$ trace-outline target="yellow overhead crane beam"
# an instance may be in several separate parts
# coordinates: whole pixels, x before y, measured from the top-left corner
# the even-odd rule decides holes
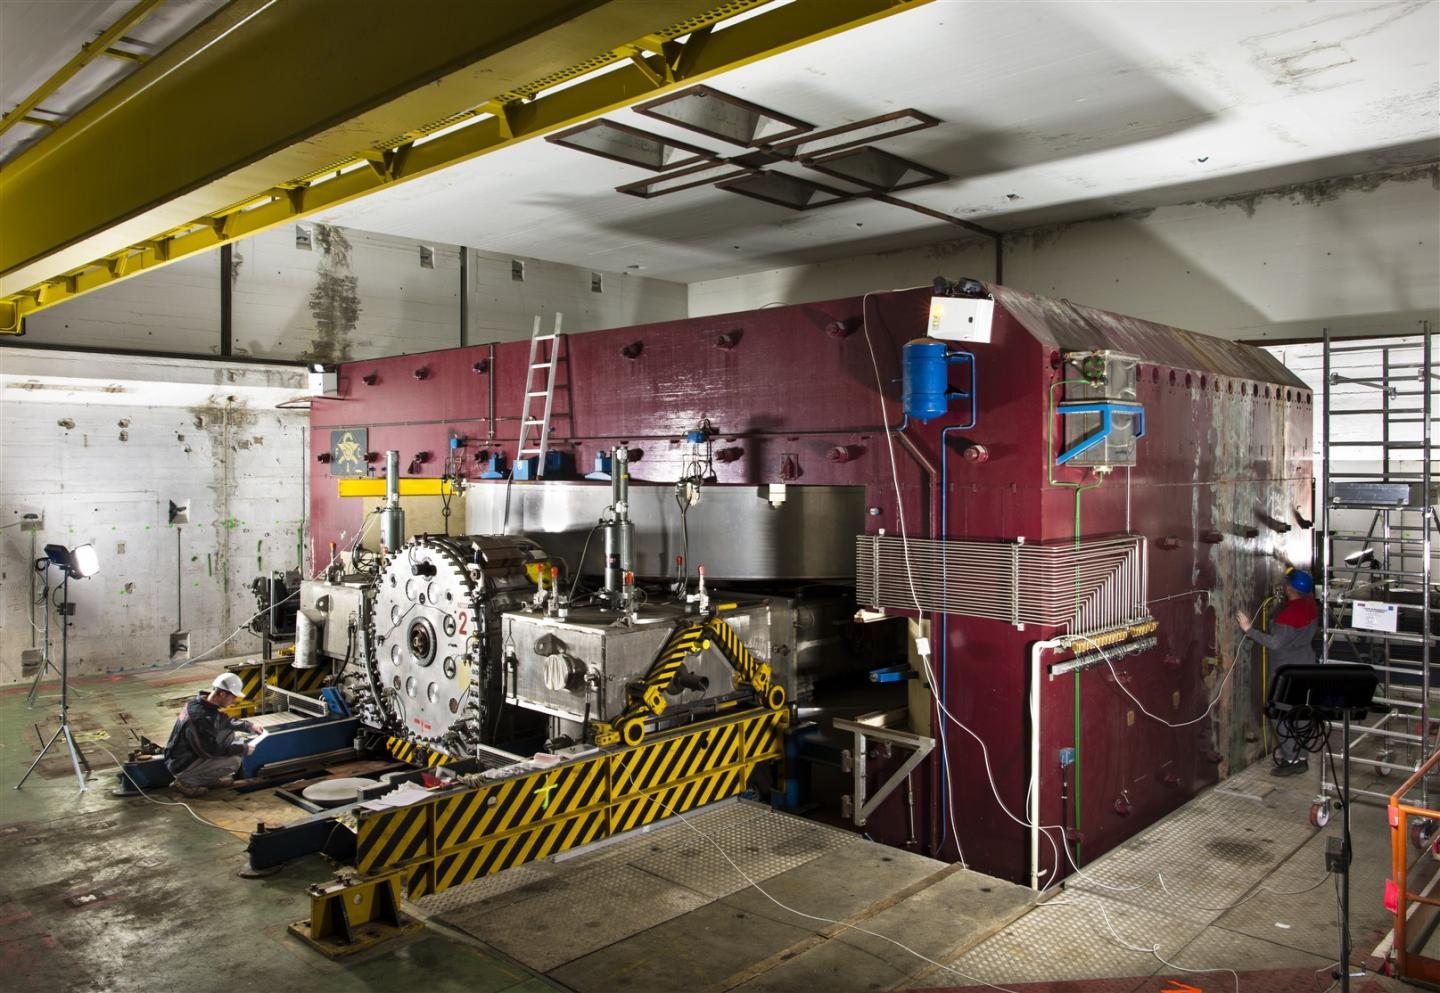
[[[235,0],[4,168],[0,179],[0,333],[23,333],[23,316],[161,265],[327,209],[383,188],[632,104],[637,101],[922,4],[932,0],[801,0],[774,8],[765,0],[529,0],[525,4],[431,0],[422,8],[380,0]],[[727,28],[723,22],[758,8],[762,11]]]
[[[116,42],[122,39],[126,32],[160,5],[165,0],[142,0],[119,18],[94,40],[81,46],[80,51],[15,107],[0,118],[0,135],[19,123],[55,128],[60,122],[29,116],[31,112],[89,64],[102,57],[142,63],[148,60],[147,56],[110,47]]]

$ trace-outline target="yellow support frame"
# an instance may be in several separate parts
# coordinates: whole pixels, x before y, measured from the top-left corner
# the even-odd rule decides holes
[[[493,94],[462,111],[306,174],[275,183],[220,210],[154,231],[149,237],[75,266],[64,240],[22,258],[7,259],[0,286],[0,333],[21,334],[25,316],[143,272],[339,205],[379,190],[592,118],[729,70],[924,4],[933,0],[804,0],[762,12],[721,31],[714,27],[760,4],[763,0],[733,0],[693,17],[688,5],[671,1],[667,9],[686,19],[499,94]],[[60,192],[50,185],[51,196],[39,196],[47,182],[17,171],[28,167],[24,154],[0,176],[0,211],[38,226]],[[133,230],[136,222],[116,218],[79,240],[89,246],[107,232]],[[180,189],[151,213],[158,216],[182,202]],[[156,58],[141,71],[174,71]],[[40,147],[61,146],[67,137],[59,131]],[[625,13],[625,0],[610,0],[609,6]],[[346,23],[365,20],[352,13],[342,16]],[[577,82],[557,91],[552,88],[578,78]],[[617,68],[599,75],[590,74],[618,64]]]
[[[435,478],[402,478],[398,481],[399,495],[403,497],[432,496],[449,496],[457,492],[452,485],[450,480]],[[338,478],[338,496],[343,497],[384,497],[386,492],[386,481],[382,478],[357,477],[357,478]]]
[[[743,792],[754,769],[763,763],[782,761],[790,711],[749,710],[660,735],[637,746],[608,751],[524,775],[442,793],[429,800],[388,811],[357,810],[355,871],[362,880],[395,876],[403,880],[409,899],[443,891],[484,876],[625,832]]]

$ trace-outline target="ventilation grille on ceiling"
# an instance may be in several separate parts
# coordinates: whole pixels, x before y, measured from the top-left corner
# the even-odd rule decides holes
[[[875,147],[870,143],[937,126],[938,119],[915,109],[907,109],[820,130],[808,122],[706,86],[696,86],[635,106],[635,112],[676,127],[747,149],[732,156],[602,118],[546,137],[551,143],[661,173],[655,177],[622,184],[616,191],[647,199],[707,185],[800,212],[866,197],[945,220],[953,220],[942,211],[897,199],[891,194],[949,180],[945,173]],[[806,170],[849,184],[853,191],[793,173]]]

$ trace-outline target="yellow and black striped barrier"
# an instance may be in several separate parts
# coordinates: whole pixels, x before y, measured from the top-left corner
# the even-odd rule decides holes
[[[445,890],[480,877],[608,837],[741,793],[757,765],[783,759],[783,735],[789,723],[789,710],[749,710],[664,734],[637,746],[608,751],[521,776],[449,792],[410,806],[388,810],[357,812],[355,869],[366,878],[398,872],[411,899]]]
[[[321,690],[330,681],[331,673],[330,667],[294,668],[286,659],[275,659],[263,665],[259,662],[238,664],[228,667],[228,671],[240,676],[245,699],[225,710],[233,716],[246,716],[256,711],[260,702],[259,690],[263,672],[267,684],[281,689],[317,696]]]
[[[734,682],[737,688],[748,686],[755,694],[756,700],[774,711],[785,707],[786,697],[784,687],[771,681],[773,673],[770,665],[756,658],[729,624],[720,617],[715,617],[702,624],[693,624],[677,629],[668,639],[643,678],[639,695],[629,699],[626,709],[614,721],[593,723],[596,743],[606,748],[615,744],[638,745],[645,737],[645,722],[648,716],[661,716],[666,708],[664,693],[689,655],[698,654],[712,647],[712,635],[726,660],[735,671]]]
[[[386,750],[398,760],[432,768],[453,763],[454,759],[446,753],[423,746],[403,738],[391,736],[386,739]]]

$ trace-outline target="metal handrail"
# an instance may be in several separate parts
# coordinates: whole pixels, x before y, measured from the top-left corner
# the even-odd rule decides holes
[[[1391,834],[1391,870],[1393,893],[1387,893],[1387,901],[1392,894],[1395,919],[1393,947],[1397,977],[1405,979],[1414,979],[1432,983],[1440,982],[1440,961],[1410,950],[1407,935],[1410,923],[1409,912],[1411,904],[1440,908],[1440,899],[1421,893],[1410,893],[1408,855],[1410,839],[1409,818],[1414,817],[1432,821],[1440,828],[1440,811],[1404,803],[1404,797],[1440,764],[1440,751],[1435,751],[1389,796],[1388,817]],[[1434,833],[1422,835],[1428,839],[1436,837]]]

